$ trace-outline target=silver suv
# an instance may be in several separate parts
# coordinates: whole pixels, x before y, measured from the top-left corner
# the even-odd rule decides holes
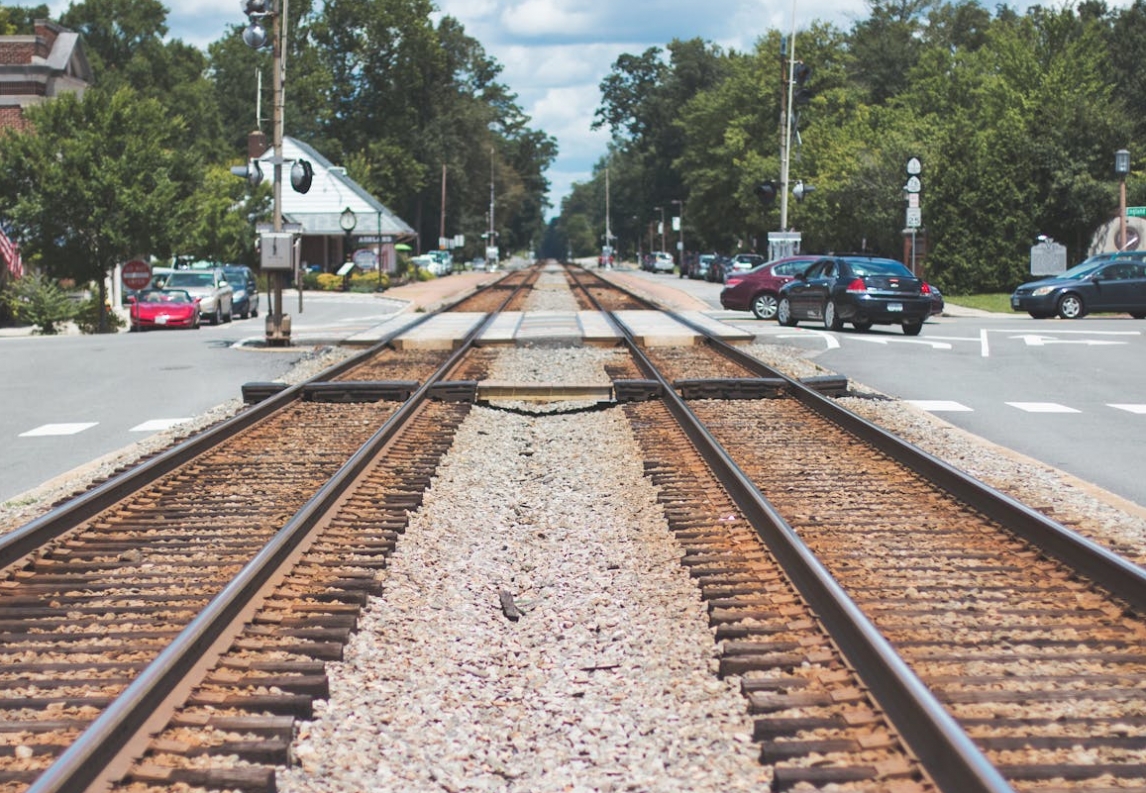
[[[186,290],[192,297],[200,299],[200,316],[214,325],[224,322],[230,322],[232,318],[233,289],[227,280],[224,271],[220,268],[177,270],[167,277],[165,288]]]

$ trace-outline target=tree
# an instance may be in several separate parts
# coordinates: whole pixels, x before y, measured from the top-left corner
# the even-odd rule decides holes
[[[189,206],[186,201],[196,188],[202,167],[176,145],[183,127],[179,117],[170,117],[159,101],[140,98],[131,88],[122,88],[111,94],[91,88],[80,99],[71,93],[28,109],[29,130],[0,135],[0,168],[7,177],[0,181],[0,214],[10,221],[23,252],[51,276],[72,278],[81,283],[97,282],[102,306],[106,298],[105,280],[117,264],[139,255],[169,256]],[[100,331],[108,329],[105,321],[101,320]]]

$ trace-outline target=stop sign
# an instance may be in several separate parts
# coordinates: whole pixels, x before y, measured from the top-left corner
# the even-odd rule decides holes
[[[150,284],[151,278],[151,267],[147,262],[140,260],[133,260],[124,264],[122,270],[122,281],[124,286],[129,289],[136,290],[144,289]]]

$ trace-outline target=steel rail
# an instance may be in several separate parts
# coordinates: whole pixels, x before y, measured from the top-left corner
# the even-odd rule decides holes
[[[493,312],[469,331],[455,351],[274,536],[140,674],[27,789],[26,793],[81,793],[105,790],[126,772],[145,743],[146,735],[162,727],[182,697],[180,693],[194,675],[201,678],[216,658],[226,650],[238,630],[256,607],[261,593],[281,576],[324,515],[338,504],[342,496],[428,400],[431,389],[459,364],[497,314]],[[517,292],[530,286],[526,281],[514,289],[501,304],[503,308]],[[295,396],[302,386],[290,389]],[[267,402],[285,399],[282,395]]]
[[[874,695],[880,706],[937,786],[946,793],[1015,793],[1012,787],[849,596],[694,413],[669,382],[639,348],[629,331],[609,313],[609,317],[621,331],[626,344],[641,369],[660,383],[664,403],[726,490],[826,627],[838,647]],[[711,334],[671,312],[666,313],[711,340]],[[786,377],[801,390],[823,400],[818,393]]]

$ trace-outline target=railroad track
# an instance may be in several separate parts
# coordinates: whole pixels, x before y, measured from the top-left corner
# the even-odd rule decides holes
[[[700,586],[721,651],[720,674],[739,676],[774,789],[973,790],[1104,791],[1146,789],[1146,665],[1141,568],[1065,534],[1049,522],[888,439],[854,417],[841,419],[816,391],[712,342],[692,347],[636,348],[610,365],[609,374],[642,448],[687,569]],[[260,550],[294,524],[307,524],[305,538],[279,553],[290,563],[233,606],[240,626],[210,639],[213,650],[163,696],[167,707],[138,727],[142,737],[116,750],[106,777],[125,784],[274,790],[274,765],[288,764],[294,719],[310,717],[312,700],[327,696],[323,664],[337,659],[369,594],[381,594],[385,563],[470,401],[415,399],[443,380],[481,382],[497,350],[399,354],[383,346],[267,403],[290,405],[242,428],[241,445],[213,450],[162,476],[153,490],[122,493],[110,482],[111,506],[90,495],[79,525],[56,529],[45,547],[8,541],[9,576],[0,592],[0,656],[10,662],[2,676],[1,790],[82,790],[100,749],[98,729],[120,707],[118,695],[155,675],[171,645]],[[566,271],[582,310],[637,310],[648,305],[582,271]],[[458,311],[519,310],[538,269],[454,305]],[[353,471],[335,489],[326,480],[349,465]],[[72,741],[89,726],[84,754]]]

